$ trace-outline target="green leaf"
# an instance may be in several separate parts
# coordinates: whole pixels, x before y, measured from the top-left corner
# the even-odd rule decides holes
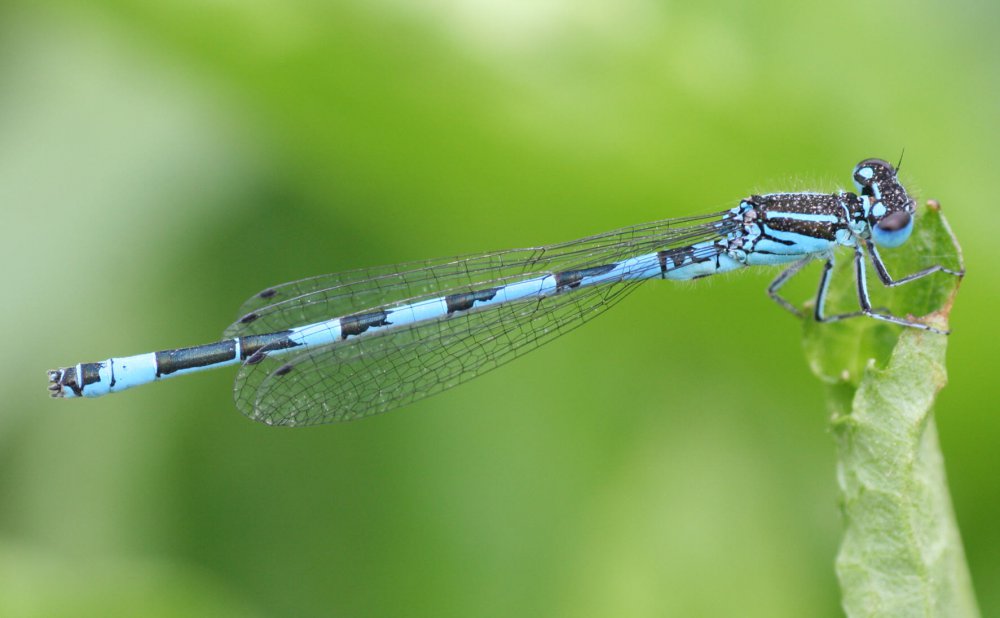
[[[835,565],[842,589],[842,603],[848,616],[979,616],[948,489],[932,408],[936,394],[946,383],[945,356],[948,336],[859,318],[825,325],[806,320],[804,340],[805,353],[815,374],[827,384],[833,425],[838,447],[838,477],[846,529]],[[924,210],[917,220],[913,238],[889,264],[890,271],[898,277],[935,263],[958,268],[961,263],[960,251],[942,215],[935,206]],[[874,302],[898,315],[923,315],[921,320],[944,330],[959,280],[945,273],[937,273],[891,290]],[[840,279],[831,293],[832,312],[858,306],[847,259],[835,275]],[[876,277],[869,278],[872,289],[880,287]]]

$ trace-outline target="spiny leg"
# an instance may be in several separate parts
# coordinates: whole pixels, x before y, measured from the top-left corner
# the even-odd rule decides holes
[[[892,315],[888,313],[877,313],[872,308],[868,290],[864,257],[860,244],[856,244],[855,249],[854,261],[855,267],[855,275],[860,308],[859,312],[831,316],[819,321],[832,321],[863,315],[876,319],[904,326],[921,329],[940,334],[948,335],[949,331],[945,331],[914,321]]]
[[[964,276],[965,272],[964,267],[956,270],[946,268],[939,264],[928,267],[917,272],[903,277],[899,279],[893,279],[889,273],[874,243],[870,239],[866,239],[865,243],[872,262],[881,281],[886,287],[894,287],[900,285],[919,279],[936,272],[942,272],[960,277]]]
[[[794,263],[783,271],[772,281],[767,290],[769,297],[782,307],[799,317],[803,317],[802,312],[778,293],[781,287],[811,261],[814,259],[810,256],[802,259]]]
[[[838,314],[831,316],[825,316],[825,305],[832,273],[834,266],[834,256],[831,254],[824,263],[820,281],[815,301],[814,314],[814,319],[818,322],[833,322],[848,318],[857,317],[865,314],[861,311]]]

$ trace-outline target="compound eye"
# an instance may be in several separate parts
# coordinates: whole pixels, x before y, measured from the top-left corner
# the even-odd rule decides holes
[[[911,214],[905,210],[901,210],[890,213],[878,220],[871,229],[872,237],[875,243],[880,246],[891,248],[901,246],[909,237],[913,228],[913,222]]]
[[[881,231],[888,232],[897,232],[909,226],[911,222],[911,216],[908,212],[900,210],[887,215],[878,221],[876,225]]]

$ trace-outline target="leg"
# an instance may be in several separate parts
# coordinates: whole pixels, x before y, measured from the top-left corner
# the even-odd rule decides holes
[[[855,274],[860,311],[829,316],[824,316],[823,312],[830,273],[833,266],[833,260],[829,258],[825,265],[816,304],[816,320],[820,322],[831,322],[863,315],[875,319],[941,334],[948,334],[948,331],[943,331],[921,323],[894,316],[887,312],[883,313],[875,312],[872,307],[868,290],[864,256],[860,246],[856,244],[854,258]]]
[[[814,258],[806,257],[794,263],[778,275],[769,286],[767,290],[769,297],[784,308],[797,316],[802,317],[802,313],[792,304],[781,296],[778,292],[781,287]]]
[[[881,281],[886,287],[895,287],[926,276],[936,272],[942,272],[956,276],[961,277],[965,274],[964,268],[957,270],[947,269],[940,265],[934,265],[899,279],[893,279],[887,270],[879,254],[875,245],[870,239],[866,239],[866,246],[872,262]]]
[[[814,317],[817,322],[833,322],[848,318],[864,315],[862,311],[858,311],[830,316],[825,316],[825,306],[831,275],[834,265],[834,258],[832,255],[825,261],[815,302]]]
[[[944,331],[913,321],[886,313],[876,313],[872,309],[867,286],[864,258],[860,245],[855,245],[855,264],[859,301],[861,308],[861,313],[872,318],[897,324],[947,335],[949,331]],[[905,278],[896,283],[901,283],[930,273],[922,271],[909,279]],[[928,272],[936,272],[935,269]],[[939,270],[945,270],[938,267]]]

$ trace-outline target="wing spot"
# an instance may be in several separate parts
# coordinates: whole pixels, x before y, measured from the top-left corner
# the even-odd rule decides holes
[[[267,354],[262,350],[258,350],[246,359],[245,364],[250,365],[255,365],[260,363],[266,358]]]
[[[277,376],[283,376],[291,372],[294,366],[290,364],[285,364],[280,367],[273,372]]]

